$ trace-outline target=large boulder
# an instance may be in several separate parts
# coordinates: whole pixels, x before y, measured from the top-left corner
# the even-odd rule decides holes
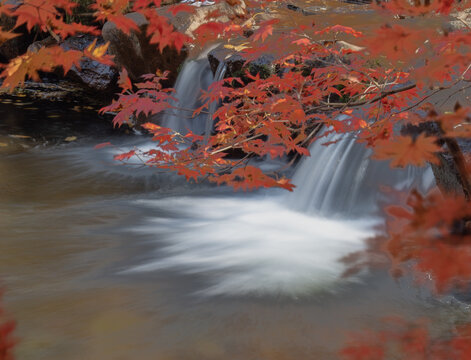
[[[182,64],[188,55],[188,50],[186,47],[179,52],[175,49],[167,46],[161,53],[157,45],[149,43],[149,39],[146,35],[147,20],[141,13],[129,13],[126,16],[137,24],[140,31],[133,31],[128,35],[119,30],[113,22],[106,22],[102,30],[102,35],[105,40],[110,42],[110,53],[115,56],[115,62],[118,67],[123,67],[127,70],[130,77],[134,80],[140,80],[141,76],[145,74],[154,73],[159,69],[163,71],[166,70],[170,71],[169,85],[173,84],[180,68]],[[205,22],[208,14],[217,12],[221,13],[215,21],[220,21],[225,22],[245,14],[245,3],[241,2],[232,6],[226,2],[222,2],[217,4],[205,6],[195,7],[195,12],[191,14],[186,12],[180,12],[174,16],[167,12],[167,7],[163,7],[156,10],[161,15],[167,17],[176,30],[191,37],[196,29]]]
[[[175,80],[178,67],[185,59],[187,55],[185,49],[180,52],[173,48],[167,47],[161,53],[156,45],[149,43],[149,39],[146,35],[147,20],[141,13],[130,13],[125,16],[134,21],[140,28],[139,32],[133,31],[128,35],[119,30],[114,23],[110,22],[105,23],[102,33],[103,38],[110,43],[109,50],[111,54],[115,56],[114,61],[119,68],[124,67],[132,80],[141,80],[141,76],[145,74],[154,73],[159,69],[164,70],[169,70],[171,73],[171,83]]]

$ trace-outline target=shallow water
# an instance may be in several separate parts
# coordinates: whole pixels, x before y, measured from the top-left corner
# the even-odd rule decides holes
[[[6,290],[4,303],[8,314],[18,321],[17,359],[141,359],[334,359],[349,332],[367,328],[375,329],[385,315],[401,315],[407,318],[431,317],[434,329],[445,329],[454,319],[468,316],[467,308],[460,305],[449,305],[432,297],[425,289],[414,286],[410,280],[394,282],[384,270],[374,270],[349,280],[337,280],[344,268],[336,259],[364,246],[362,239],[370,235],[372,219],[353,221],[320,218],[297,212],[286,206],[284,195],[277,193],[235,194],[229,189],[186,183],[173,177],[137,167],[124,167],[111,162],[112,149],[94,150],[93,145],[110,140],[125,147],[148,142],[143,137],[112,134],[107,124],[88,115],[76,120],[66,108],[58,107],[64,126],[38,113],[38,109],[6,104],[0,104],[2,145],[0,160],[0,276]],[[63,141],[68,136],[76,136],[76,141]],[[37,120],[37,130],[27,124]]]

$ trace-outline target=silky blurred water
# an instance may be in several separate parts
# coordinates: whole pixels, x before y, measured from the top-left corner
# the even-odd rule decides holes
[[[338,278],[345,268],[337,259],[364,247],[363,239],[376,232],[371,226],[380,220],[374,217],[351,220],[307,214],[290,206],[284,193],[267,191],[250,194],[235,194],[232,190],[201,184],[189,184],[172,176],[137,166],[124,167],[111,161],[113,149],[94,150],[92,146],[110,140],[123,148],[148,143],[144,137],[112,134],[104,122],[80,111],[76,117],[61,108],[47,110],[12,100],[1,105],[0,150],[0,277],[6,291],[4,301],[7,314],[18,321],[16,354],[18,359],[243,359],[334,359],[349,332],[367,328],[375,329],[385,315],[399,315],[409,318],[429,317],[435,330],[446,329],[455,319],[468,317],[467,308],[459,304],[450,305],[436,299],[423,287],[417,287],[408,279],[395,283],[385,270],[370,270],[348,279]],[[48,118],[51,113],[60,116]]]

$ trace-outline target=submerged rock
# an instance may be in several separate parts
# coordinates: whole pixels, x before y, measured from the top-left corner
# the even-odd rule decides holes
[[[84,88],[76,83],[64,80],[53,79],[52,82],[46,79],[42,82],[26,81],[22,87],[16,88],[13,94],[6,90],[0,91],[0,96],[7,95],[19,96],[21,98],[26,97],[33,100],[37,100],[53,102],[60,101],[60,102],[85,103],[90,106],[102,107],[105,99],[101,99],[91,92],[87,92]]]

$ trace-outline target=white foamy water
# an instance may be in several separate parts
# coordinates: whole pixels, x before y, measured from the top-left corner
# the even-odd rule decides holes
[[[371,221],[361,221],[337,220],[311,216],[286,208],[280,201],[254,197],[225,197],[219,198],[173,197],[142,202],[151,209],[162,210],[172,217],[150,217],[145,225],[137,229],[137,231],[155,235],[156,241],[163,245],[157,247],[153,259],[129,270],[133,272],[143,272],[163,270],[174,270],[189,274],[204,274],[210,285],[200,293],[207,295],[276,294],[287,294],[296,295],[328,288],[339,281],[345,268],[340,260],[344,256],[364,248],[364,240],[373,234]]]
[[[401,191],[408,191],[413,188],[425,192],[435,185],[434,177],[430,167],[417,167],[409,166],[403,169],[399,168],[392,169],[387,161],[371,160],[372,150],[357,142],[353,135],[345,135],[331,134],[324,138],[320,139],[312,144],[309,149],[312,156],[303,158],[297,168],[292,181],[297,187],[294,193],[287,196],[286,200],[292,208],[308,213],[319,214],[340,215],[344,217],[366,217],[379,211],[378,203],[385,199],[381,188],[386,187]],[[323,142],[341,140],[328,146],[324,146]]]
[[[350,137],[344,137],[336,144],[326,147],[317,142],[310,147],[312,157],[304,159],[296,170],[293,181],[298,186],[294,192],[278,196],[270,191],[268,195],[272,198],[227,196],[223,198],[207,197],[171,197],[145,202],[157,214],[165,213],[173,215],[149,217],[147,224],[137,231],[154,235],[157,243],[154,258],[131,270],[145,272],[149,271],[170,270],[192,274],[204,274],[211,285],[201,292],[207,295],[236,295],[252,293],[259,294],[282,294],[296,295],[319,290],[334,290],[338,284],[356,279],[344,279],[341,274],[347,269],[340,259],[350,254],[365,248],[365,240],[374,235],[373,225],[377,222],[378,202],[381,198],[380,185],[386,184],[393,188],[406,191],[414,186],[425,190],[433,185],[433,177],[427,169],[392,170],[386,162],[370,160],[370,151]]]
[[[294,193],[281,196],[271,193],[272,199],[229,196],[223,198],[209,197],[171,197],[145,202],[155,215],[150,215],[147,224],[136,230],[155,238],[156,252],[144,263],[129,270],[135,272],[170,270],[191,274],[204,274],[210,286],[200,292],[209,295],[229,294],[234,295],[253,293],[279,293],[295,295],[320,289],[329,290],[345,280],[340,276],[346,270],[340,259],[364,248],[366,239],[373,235],[374,216],[379,212],[380,186],[385,185],[400,190],[408,190],[413,187],[425,189],[434,184],[430,171],[417,169],[391,170],[388,163],[370,160],[371,150],[355,142],[355,136],[331,134],[310,146],[311,157],[303,159],[294,173],[293,182],[298,186]],[[213,81],[222,80],[226,67],[221,63],[214,77],[205,53],[198,58],[186,62],[176,82],[176,101],[171,105],[175,108],[165,114],[162,124],[182,133],[190,130],[208,136],[213,126],[212,114],[218,104],[216,100],[209,108],[209,114],[202,113],[193,118],[187,112],[201,106],[201,89],[206,90]],[[322,142],[338,140],[336,144],[325,147]]]

